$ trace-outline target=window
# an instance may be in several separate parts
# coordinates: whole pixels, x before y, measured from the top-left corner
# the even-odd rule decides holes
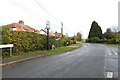
[[[16,31],[16,28],[12,28],[13,31]]]
[[[24,29],[24,31],[29,31],[25,29]]]

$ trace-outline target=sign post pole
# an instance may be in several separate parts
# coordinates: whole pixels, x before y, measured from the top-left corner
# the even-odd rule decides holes
[[[10,47],[10,58],[12,55],[12,47]]]

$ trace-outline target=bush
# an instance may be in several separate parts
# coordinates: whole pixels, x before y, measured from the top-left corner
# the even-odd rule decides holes
[[[89,42],[95,43],[99,43],[100,42],[100,38],[96,37],[94,37],[90,39]]]
[[[67,41],[63,41],[63,46],[67,46]]]
[[[73,40],[73,44],[76,44],[76,40]]]
[[[112,38],[113,39],[108,39],[107,42],[109,44],[119,44],[120,43],[120,39]]]

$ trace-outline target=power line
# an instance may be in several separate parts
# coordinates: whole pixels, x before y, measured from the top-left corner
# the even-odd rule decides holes
[[[26,12],[37,17],[39,19],[45,22],[47,21],[42,19],[41,19],[39,15],[38,15],[33,11],[25,6],[21,3],[15,0],[9,0],[11,3],[22,9]],[[41,8],[45,10],[50,16],[59,22],[61,22],[53,16],[51,16],[53,15],[49,13],[40,3],[36,1],[38,3],[36,4],[40,4],[38,5],[42,7]],[[53,24],[52,24],[52,25],[56,26]]]
[[[54,19],[59,22],[61,22],[56,18],[47,10],[36,0],[34,0],[39,6],[41,8],[49,15]]]
[[[42,18],[30,9],[26,7],[22,4],[19,2],[15,0],[13,1],[14,0],[9,0],[11,3],[22,9],[26,12],[37,17],[39,19],[44,21],[46,20],[40,19]]]

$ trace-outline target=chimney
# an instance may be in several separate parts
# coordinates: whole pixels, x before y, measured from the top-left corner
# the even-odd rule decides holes
[[[24,21],[23,20],[19,20],[19,22],[18,23],[22,25],[24,25]]]

